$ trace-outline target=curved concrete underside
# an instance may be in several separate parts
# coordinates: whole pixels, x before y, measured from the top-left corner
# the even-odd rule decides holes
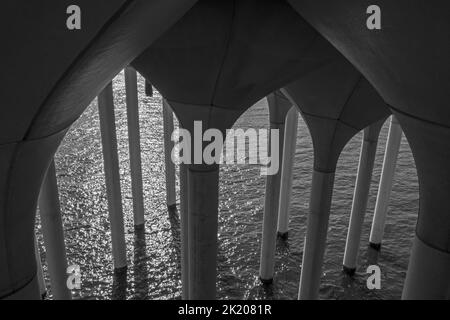
[[[428,5],[421,1],[377,1],[383,13],[382,31],[369,31],[365,26],[367,1],[259,0],[151,0],[81,0],[76,3],[83,8],[83,29],[74,33],[65,28],[65,9],[71,2],[63,0],[24,4],[15,0],[3,2],[1,22],[3,74],[1,93],[3,106],[0,110],[0,298],[10,296],[24,288],[34,288],[35,270],[33,231],[37,195],[47,167],[67,129],[105,85],[123,68],[134,60],[133,65],[158,88],[171,104],[184,126],[190,128],[192,120],[203,119],[207,127],[228,128],[254,102],[280,88],[298,105],[309,126],[314,141],[316,170],[332,171],[343,146],[356,132],[390,113],[374,88],[397,116],[410,143],[416,162],[420,185],[420,212],[417,230],[418,239],[425,244],[415,251],[420,254],[429,247],[448,257],[450,250],[450,165],[450,110],[448,103],[450,96],[450,39],[449,3],[443,0]],[[437,290],[427,290],[425,297],[444,297],[442,285]],[[413,273],[430,270],[429,266],[419,265]],[[416,290],[424,285],[413,281],[408,287]],[[34,289],[26,289],[29,297],[38,296]]]

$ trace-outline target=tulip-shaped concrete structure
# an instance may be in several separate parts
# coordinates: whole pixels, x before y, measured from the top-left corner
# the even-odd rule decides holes
[[[271,108],[271,122],[281,122],[293,101],[300,107],[312,133],[316,155],[312,207],[313,217],[319,217],[319,221],[310,223],[308,249],[304,262],[311,263],[309,268],[305,266],[304,277],[310,279],[314,285],[305,285],[305,298],[317,297],[318,282],[326,232],[335,167],[341,149],[354,134],[368,125],[386,116],[389,110],[367,81],[331,46],[312,30],[281,1],[267,1],[260,10],[253,10],[257,2],[252,0],[235,2],[217,1],[201,1],[173,27],[131,64],[159,89],[173,109],[183,126],[193,133],[193,120],[204,120],[204,127],[230,128],[239,115],[263,96],[277,88],[283,82],[301,78],[284,89],[293,100],[277,107],[279,116]],[[188,243],[189,299],[214,298],[215,278],[215,259],[216,237],[212,232],[217,229],[217,181],[216,167],[195,169],[197,165],[188,165]],[[277,217],[272,211],[277,211],[278,203],[269,204],[280,195],[269,186],[266,196],[266,207],[261,256],[261,279],[270,281],[273,274],[273,259],[276,236]],[[209,209],[209,222],[195,210],[201,202],[201,210]],[[201,180],[190,176],[206,170]],[[259,25],[248,24],[248,21],[264,21],[263,28]],[[259,48],[266,48],[256,56],[251,55]],[[217,38],[211,30],[227,36]],[[277,181],[278,177],[268,177],[268,182]],[[289,59],[290,67],[286,69],[284,61]],[[197,180],[203,184],[198,186],[192,185]],[[207,186],[208,190],[200,191]]]
[[[2,61],[10,61],[4,67],[3,74],[9,76],[1,81],[2,87],[0,95],[4,104],[1,111],[0,124],[0,298],[11,299],[39,299],[36,272],[36,261],[34,253],[34,219],[39,191],[47,169],[59,144],[70,126],[107,83],[132,60],[183,15],[196,1],[189,0],[126,1],[122,0],[94,1],[82,0],[76,2],[83,10],[82,30],[68,30],[65,24],[65,12],[71,1],[48,1],[43,2],[4,1],[1,17],[2,25],[0,33],[6,49],[2,51]]]
[[[319,52],[325,57],[326,64],[319,69],[309,73],[300,79],[288,85],[282,90],[286,95],[299,109],[310,131],[314,149],[314,167],[310,199],[307,232],[305,239],[299,293],[299,299],[318,299],[321,272],[329,219],[336,167],[339,156],[346,143],[359,131],[369,125],[386,117],[389,112],[387,107],[369,83],[346,60],[324,41],[317,41],[321,44]]]
[[[310,130],[314,145],[314,171],[300,291],[300,298],[317,298],[336,161],[344,145],[357,132],[387,115],[388,111],[371,86],[375,88],[399,120],[414,153],[420,186],[420,211],[415,240],[403,295],[404,298],[448,298],[450,290],[450,205],[448,199],[450,192],[450,108],[450,72],[448,61],[450,54],[450,23],[448,19],[449,3],[444,0],[429,5],[405,0],[378,0],[382,12],[381,29],[369,29],[366,25],[368,1],[258,0],[139,0],[77,1],[85,17],[80,30],[68,30],[61,16],[72,3],[68,0],[37,2],[6,0],[2,5],[1,21],[3,74],[8,77],[1,81],[0,154],[0,298],[39,298],[34,250],[34,218],[39,190],[48,167],[57,148],[70,126],[115,75],[130,63],[159,89],[178,117],[182,127],[194,134],[194,120],[203,121],[201,133],[208,128],[219,128],[223,134],[245,110],[261,98],[281,88],[300,109]],[[198,163],[185,165],[182,176],[182,212],[187,230],[187,256],[185,298],[215,298],[217,235],[218,165],[207,163],[201,159]],[[193,154],[204,151],[204,144],[193,146]],[[337,53],[336,49],[354,65],[356,71]]]
[[[448,60],[450,53],[450,22],[448,15],[450,4],[443,0],[425,6],[421,3],[404,0],[396,1],[383,0],[377,1],[381,16],[381,30],[366,28],[367,8],[372,4],[367,1],[350,0],[344,3],[331,0],[322,1],[306,0],[287,0],[297,11],[326,38],[372,83],[398,119],[409,143],[416,163],[420,189],[420,206],[415,238],[402,298],[408,299],[425,298],[448,299],[450,294],[450,203],[447,198],[450,193],[450,128],[450,109],[447,104],[450,99],[450,72]]]

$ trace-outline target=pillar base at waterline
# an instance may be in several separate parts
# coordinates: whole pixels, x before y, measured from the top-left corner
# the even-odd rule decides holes
[[[381,250],[381,243],[375,243],[369,242],[369,247],[374,250],[379,251]]]
[[[346,275],[350,276],[354,276],[355,272],[356,272],[356,268],[352,268],[346,267],[344,264],[343,267],[343,271]]]
[[[277,232],[277,237],[282,240],[284,241],[288,240],[289,234],[289,232]]]

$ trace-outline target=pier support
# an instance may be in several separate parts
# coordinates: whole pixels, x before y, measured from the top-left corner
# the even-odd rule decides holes
[[[46,251],[46,258],[50,280],[50,286],[53,299],[58,300],[67,300],[71,299],[71,294],[66,284],[67,276],[67,261],[65,244],[64,239],[63,223],[62,223],[60,206],[55,166],[54,159],[50,164],[46,176],[42,185],[38,202],[41,225]]]
[[[98,103],[103,152],[105,179],[111,230],[112,251],[115,269],[121,269],[127,267],[126,249],[122,203],[117,145],[114,110],[112,82],[110,82],[103,90],[98,97]]]
[[[135,227],[143,226],[145,222],[144,213],[144,203],[143,192],[142,173],[140,139],[139,108],[137,84],[137,72],[131,67],[126,67],[124,71],[125,77],[126,96],[128,127],[129,148],[132,194],[133,201],[134,223]]]
[[[181,129],[189,133],[189,138],[183,136],[180,141],[193,138],[193,143],[185,141],[183,155],[189,154],[189,161],[180,164],[181,201],[182,237],[182,265],[183,271],[182,278],[185,283],[188,279],[188,284],[184,283],[183,298],[198,300],[205,299],[209,300],[216,299],[217,253],[218,212],[219,190],[219,162],[207,163],[204,156],[207,144],[202,140],[204,132],[208,129],[217,129],[224,139],[226,130],[231,127],[240,114],[240,110],[233,111],[211,106],[185,104],[168,100],[168,103],[179,119]],[[222,152],[223,145],[221,143],[219,149],[215,149],[215,160]],[[200,123],[200,129],[194,125]]]
[[[377,196],[369,242],[370,246],[371,247],[376,250],[380,250],[383,236],[388,206],[394,178],[396,164],[400,146],[402,134],[402,130],[394,114],[391,118],[390,126],[387,140],[381,176]]]
[[[312,74],[310,78],[306,77],[290,84],[281,90],[301,112],[312,138],[314,151],[314,164],[306,235],[304,245],[300,283],[298,298],[303,300],[318,299],[323,262],[326,245],[328,226],[333,192],[336,167],[340,155],[344,147],[356,133],[373,123],[386,118],[389,111],[384,102],[378,95],[373,88],[362,76],[358,74],[348,62],[338,57],[334,62],[319,70],[317,74]],[[360,105],[367,105],[363,110]],[[322,91],[328,94],[322,96]],[[336,101],[343,102],[336,105]]]
[[[20,142],[0,146],[0,188],[0,299],[40,299],[35,250],[35,218],[39,193],[47,169],[59,144],[67,131],[67,129],[43,138],[32,140],[25,140]]]
[[[356,272],[357,260],[363,224],[368,201],[373,169],[377,148],[378,139],[380,131],[385,119],[380,121],[365,128],[363,134],[363,138],[360,155],[352,206],[343,263],[343,269],[347,274],[352,275]]]
[[[298,298],[304,300],[317,299],[318,295],[322,270],[323,258],[325,250],[332,196],[333,192],[335,172],[325,172],[314,169],[313,174],[309,207],[309,213],[307,223],[307,233],[305,238],[299,291]]]
[[[165,99],[163,99],[163,119],[164,141],[165,166],[166,188],[166,200],[168,208],[176,206],[175,176],[175,166],[171,158],[171,153],[173,149],[174,145],[171,139],[172,134],[174,130],[173,116],[173,112]]]
[[[269,139],[268,151],[278,153],[278,162],[279,166],[277,172],[266,176],[266,184],[262,235],[261,244],[260,267],[259,276],[261,281],[266,284],[270,284],[273,280],[274,273],[275,255],[277,231],[278,211],[280,191],[284,132],[286,115],[292,105],[284,96],[281,92],[278,91],[271,94],[267,97],[269,109],[270,125],[270,130],[278,130],[279,134],[278,138],[278,147],[271,144],[271,139]]]
[[[182,299],[185,300],[189,299],[189,252],[188,243],[189,239],[188,234],[188,228],[189,224],[188,219],[188,195],[187,172],[187,164],[180,164],[180,206],[181,234],[181,269],[182,291]]]
[[[208,299],[216,299],[217,248],[218,212],[218,192],[219,170],[218,166],[189,165],[187,171],[188,179],[188,232],[189,238],[188,242],[189,252],[189,299],[197,300]]]
[[[450,191],[450,128],[438,124],[420,120],[397,112],[396,117],[400,122],[411,148],[417,171],[419,186],[419,214],[416,229],[416,234],[413,245],[403,291],[402,299],[431,299],[435,300],[439,299],[446,300],[450,299],[450,203],[449,199]]]
[[[44,299],[47,293],[46,285],[43,270],[42,263],[40,255],[40,251],[38,245],[36,237],[35,240],[35,252],[37,268],[37,276],[39,289],[41,298]]]
[[[289,217],[289,213],[291,206],[292,183],[293,177],[293,167],[296,149],[298,122],[298,111],[296,107],[291,107],[286,117],[286,124],[284,136],[282,165],[281,180],[280,195],[278,213],[278,225],[277,234],[282,239],[287,239],[288,235]]]

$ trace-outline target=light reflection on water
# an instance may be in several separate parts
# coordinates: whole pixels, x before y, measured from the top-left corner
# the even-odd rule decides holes
[[[144,96],[144,80],[139,76],[140,121],[146,228],[135,231],[133,223],[131,188],[129,169],[124,80],[121,74],[113,81],[122,193],[129,267],[126,272],[113,273],[101,143],[96,100],[92,103],[68,133],[56,155],[57,172],[69,264],[79,264],[82,272],[82,289],[74,295],[84,299],[179,299],[181,294],[179,216],[177,211],[168,212],[165,202],[165,184],[161,97],[157,94],[152,98]],[[262,286],[258,280],[259,258],[265,183],[257,165],[227,165],[221,167],[219,231],[218,274],[218,299],[296,299],[299,279],[311,179],[313,153],[311,139],[304,123],[299,119],[289,238],[287,242],[278,241],[276,259],[276,273],[273,286]],[[415,167],[409,147],[403,137],[399,156],[381,254],[378,261],[382,271],[382,289],[377,291],[366,290],[366,266],[372,262],[367,246],[388,127],[386,122],[381,133],[361,245],[358,271],[353,280],[342,274],[342,262],[362,134],[358,134],[344,149],[338,164],[320,294],[322,299],[400,299],[418,209],[418,186]],[[234,127],[268,128],[267,106],[264,100],[250,108],[238,121]],[[38,226],[38,240],[43,251],[42,236]],[[48,282],[47,268],[44,263],[44,268]]]

